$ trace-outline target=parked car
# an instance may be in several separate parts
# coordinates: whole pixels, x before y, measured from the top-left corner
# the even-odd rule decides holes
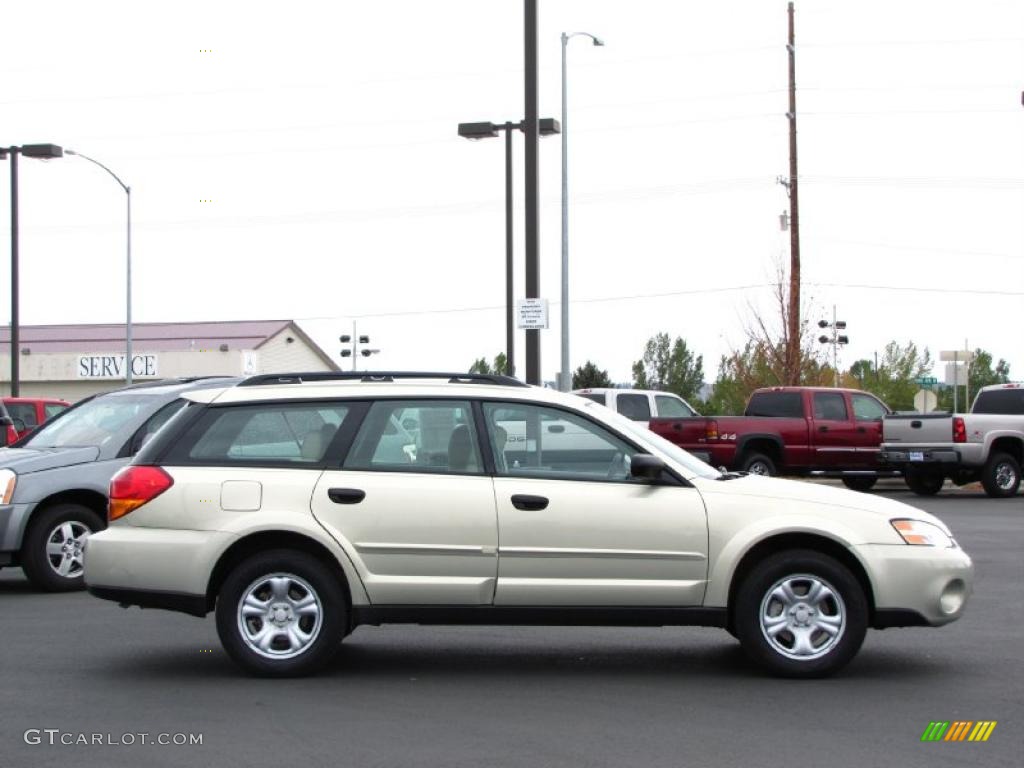
[[[652,418],[674,418],[699,416],[698,412],[684,399],[673,393],[651,390],[605,388],[585,388],[573,390],[573,393],[594,401],[632,420],[647,425]]]
[[[878,455],[882,431],[882,417],[891,412],[888,407],[874,396],[857,390],[805,387],[760,388],[751,394],[743,416],[723,416],[675,419],[655,418],[650,423],[651,430],[712,465],[764,475],[804,475],[815,472],[838,475],[850,489],[868,491],[878,479]]]
[[[958,485],[980,481],[988,496],[1001,498],[1017,495],[1021,482],[1021,467],[1024,462],[1024,384],[1003,384],[985,387],[977,394],[969,414],[930,413],[926,414],[890,414],[884,418],[881,460],[904,473],[908,486],[919,495],[933,495],[940,491],[947,477]]]
[[[5,397],[0,399],[0,447],[11,445],[51,418],[70,407],[70,403],[61,399],[51,398]]]
[[[202,617],[213,610],[222,645],[233,660],[250,673],[277,676],[311,673],[333,657],[342,638],[358,626],[383,624],[702,625],[727,628],[755,660],[777,674],[808,678],[832,673],[853,658],[870,627],[943,625],[960,617],[972,588],[973,565],[941,520],[908,505],[837,488],[717,471],[636,423],[581,397],[528,386],[508,377],[477,374],[335,373],[251,378],[234,387],[182,393],[187,404],[110,484],[109,527],[85,541],[85,578],[91,594],[123,604],[176,610]],[[549,450],[546,432],[534,428],[546,418],[574,424],[593,439],[590,450]],[[527,444],[510,446],[502,432],[515,423],[532,436]]]
[[[32,584],[39,589],[54,591],[83,588],[81,550],[87,536],[105,527],[108,481],[183,404],[182,393],[216,385],[223,387],[230,380],[220,377],[212,380],[174,380],[142,384],[89,398],[61,412],[12,447],[0,450],[0,566],[21,566]]]

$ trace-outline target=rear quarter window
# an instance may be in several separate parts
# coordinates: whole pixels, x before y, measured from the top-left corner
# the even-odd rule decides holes
[[[764,392],[760,393],[754,393],[751,397],[745,412],[745,416],[801,418],[804,416],[803,410],[802,393],[798,392]]]
[[[1012,415],[1024,415],[1024,388],[992,390],[978,394],[972,409],[972,413],[983,414]]]

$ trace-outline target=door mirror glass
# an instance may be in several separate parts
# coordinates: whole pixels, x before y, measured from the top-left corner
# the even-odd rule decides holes
[[[657,478],[665,468],[665,463],[661,458],[648,454],[636,454],[631,457],[630,466],[630,473],[632,477],[637,478],[652,480]]]

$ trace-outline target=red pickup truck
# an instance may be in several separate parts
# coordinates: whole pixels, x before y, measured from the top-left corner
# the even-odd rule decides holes
[[[765,475],[802,475],[814,472],[839,475],[848,487],[858,490],[868,490],[877,481],[879,448],[882,436],[882,419],[891,410],[873,395],[861,391],[833,388],[775,387],[756,390],[751,396],[743,416],[730,416],[651,419],[649,429],[713,465]]]
[[[22,398],[2,397],[0,401],[0,447],[9,445],[36,428],[42,423],[70,407],[70,403],[63,400],[52,398]]]

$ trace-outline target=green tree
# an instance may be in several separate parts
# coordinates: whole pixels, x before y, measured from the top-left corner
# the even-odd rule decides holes
[[[469,369],[469,373],[487,374],[507,374],[507,359],[504,352],[497,354],[494,358],[493,363],[490,363],[483,357],[476,359],[471,365]]]
[[[606,370],[599,369],[597,365],[588,359],[585,364],[574,371],[572,377],[572,389],[591,388],[611,388],[613,384]]]
[[[894,410],[914,410],[913,398],[920,387],[914,380],[918,377],[929,375],[933,365],[929,350],[925,348],[922,353],[913,342],[909,342],[903,347],[894,340],[887,344],[880,359],[876,370],[868,374],[864,366],[868,361],[859,361],[855,364],[857,372],[851,367],[850,374],[858,379],[865,390],[874,394]]]
[[[704,378],[702,354],[695,356],[682,338],[678,337],[671,343],[668,333],[659,333],[646,342],[643,358],[635,362],[632,368],[634,386],[639,389],[651,389],[672,392],[691,402],[698,401]]]

